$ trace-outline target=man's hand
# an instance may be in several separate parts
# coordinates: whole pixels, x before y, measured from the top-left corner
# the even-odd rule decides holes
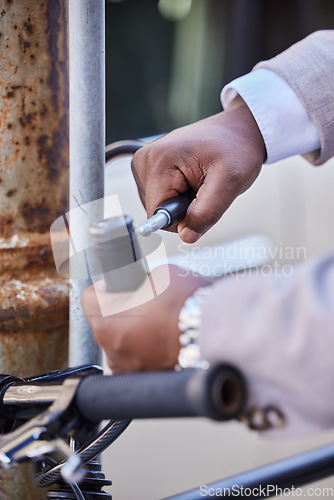
[[[264,141],[251,112],[241,97],[236,97],[225,111],[190,125],[178,129],[139,150],[135,155],[132,162],[132,169],[138,188],[139,194],[147,212],[147,216],[151,217],[156,207],[167,200],[187,191],[190,186],[197,195],[190,205],[185,218],[176,228],[182,240],[188,243],[194,243],[217,222],[237,196],[249,188],[258,175],[266,156]]]
[[[186,277],[180,275],[180,269],[175,266],[169,266],[170,284],[164,292],[152,300],[141,305],[109,316],[102,317],[95,290],[93,285],[87,288],[82,295],[82,302],[84,311],[96,341],[105,352],[110,367],[114,373],[149,370],[158,370],[171,368],[176,365],[180,347],[178,325],[178,315],[187,297],[194,293],[197,288],[210,284],[209,280],[191,275]],[[151,284],[148,278],[137,291],[130,293],[113,294],[99,289],[99,301],[106,301],[110,306],[110,311],[119,309],[119,305],[137,303],[139,299],[151,290]],[[152,271],[153,281],[159,280],[159,275],[165,275],[165,270],[162,266]],[[100,286],[104,286],[101,281]]]

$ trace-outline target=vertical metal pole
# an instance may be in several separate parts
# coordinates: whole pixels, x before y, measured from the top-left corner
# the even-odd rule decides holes
[[[53,260],[50,239],[50,225],[67,210],[68,196],[68,19],[67,0],[29,0],[11,1],[1,2],[0,15],[0,291],[0,372],[23,377],[62,368],[67,365],[68,342],[68,288],[65,281],[57,274]],[[33,485],[31,463],[8,470],[0,470],[0,499],[45,499],[45,492]]]
[[[105,57],[104,53],[105,41],[105,23],[104,0],[69,0],[70,91],[70,211],[103,197],[104,191],[105,103]],[[90,363],[101,364],[101,354],[93,339],[90,329],[82,311],[81,302],[81,295],[83,291],[91,282],[87,279],[72,279],[71,280],[70,299],[70,366]],[[86,215],[78,233],[73,226],[75,222],[70,213],[70,229],[75,236],[74,246],[78,248],[87,248],[89,244],[88,228],[96,217],[86,205],[85,209]],[[100,218],[104,216],[101,210]]]

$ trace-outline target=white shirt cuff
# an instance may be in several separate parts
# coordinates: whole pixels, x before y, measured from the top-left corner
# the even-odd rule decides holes
[[[272,163],[294,155],[308,153],[320,148],[320,141],[317,130],[300,99],[285,80],[272,71],[264,68],[260,68],[233,81],[224,87],[221,93],[221,101],[224,108],[239,94],[252,112],[263,137],[267,152],[267,159],[265,163]]]

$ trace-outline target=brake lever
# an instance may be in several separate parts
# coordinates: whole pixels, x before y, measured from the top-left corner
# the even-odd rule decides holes
[[[73,454],[71,449],[61,438],[64,434],[64,419],[67,423],[74,415],[69,411],[81,378],[67,378],[60,384],[48,386],[48,390],[52,392],[53,403],[45,410],[13,431],[0,437],[0,463],[2,467],[7,468],[29,459],[39,460],[46,454],[56,452],[66,459],[66,463],[63,468],[64,480],[78,482],[84,475],[84,470],[77,455]],[[28,392],[31,401],[36,397],[40,402],[41,396],[41,386],[37,385],[25,384],[27,385],[20,385],[15,388],[17,392]],[[14,388],[10,386],[9,390]]]

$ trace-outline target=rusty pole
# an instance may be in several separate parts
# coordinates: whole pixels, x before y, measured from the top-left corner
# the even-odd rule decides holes
[[[50,226],[57,217],[67,210],[68,198],[68,81],[67,0],[8,0],[0,2],[0,372],[23,377],[64,367],[67,363],[68,325],[68,292],[66,283],[56,274],[51,251],[49,232]],[[0,471],[0,500],[18,499],[35,500],[45,498],[45,492],[36,488],[32,483],[30,467],[21,466],[9,471]]]
[[[70,30],[69,34],[70,74],[70,215],[70,229],[75,248],[85,249],[91,245],[88,232],[90,225],[98,219],[103,219],[104,174],[105,152],[105,14],[104,0],[69,0],[69,12]],[[102,358],[101,353],[93,338],[81,306],[81,293],[91,283],[90,279],[80,279],[72,278],[71,282],[70,301],[70,366],[84,364],[101,364]],[[75,213],[79,209],[83,216],[77,225]],[[100,199],[98,211],[97,204],[90,203]]]

